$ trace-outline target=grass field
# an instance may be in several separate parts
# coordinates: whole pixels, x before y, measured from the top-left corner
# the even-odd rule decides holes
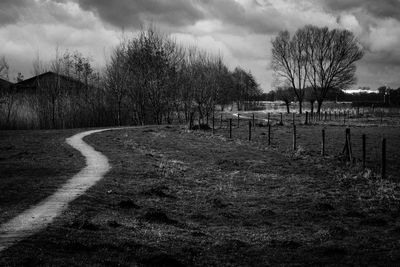
[[[295,115],[296,131],[296,141],[298,148],[298,153],[308,156],[317,156],[321,154],[322,132],[324,128],[326,137],[325,152],[328,157],[334,157],[339,155],[343,150],[345,142],[345,128],[351,129],[353,155],[357,163],[361,165],[362,155],[362,135],[366,134],[366,155],[367,167],[376,173],[380,173],[381,166],[382,146],[382,139],[386,137],[387,147],[386,155],[387,161],[387,174],[391,180],[400,180],[400,152],[398,148],[400,147],[400,117],[396,116],[382,118],[382,123],[380,116],[373,116],[357,117],[353,116],[349,119],[344,120],[340,118],[329,120],[329,115],[325,122],[324,115],[320,121],[313,120],[309,125],[304,125],[305,116]],[[279,126],[280,118],[280,114],[271,114],[271,148],[279,151],[283,153],[288,152],[293,150],[293,137],[292,114],[283,114],[283,126]],[[244,140],[248,140],[248,123],[252,119],[241,119],[239,123],[239,128],[237,127],[238,123],[236,118],[229,114],[224,114],[222,124],[220,122],[220,118],[215,119],[215,133],[229,138],[228,118],[232,118],[232,135],[234,139]],[[252,142],[262,146],[268,145],[268,132],[266,119],[267,117],[265,113],[255,112],[255,121],[256,127],[252,129]],[[241,113],[241,118],[245,117],[252,118],[252,112],[250,113]]]
[[[236,130],[233,140],[226,139],[226,129],[218,130],[214,137],[210,132],[190,131],[180,126],[163,126],[104,132],[84,139],[108,157],[113,167],[103,180],[89,190],[87,194],[73,202],[68,210],[44,231],[10,248],[0,256],[0,265],[69,265],[91,266],[95,265],[122,266],[238,266],[350,264],[361,265],[386,265],[400,263],[400,189],[397,183],[379,179],[373,173],[361,171],[360,167],[347,165],[334,155],[335,149],[328,144],[327,157],[318,157],[318,138],[321,127],[299,126],[299,144],[302,148],[295,152],[291,151],[291,139],[283,137],[290,134],[290,125],[274,129],[274,146],[268,147],[265,142],[264,128],[256,129],[253,142],[246,141],[247,127],[240,127],[241,134]],[[62,180],[84,165],[76,154],[63,144],[62,139],[73,132],[52,132],[51,137],[45,132],[21,132],[20,136],[16,134],[5,133],[12,153],[22,150],[28,153],[44,150],[52,144],[60,149],[52,152],[54,156],[43,156],[42,161],[49,170],[45,174],[27,170],[23,175],[15,175],[19,185],[39,180],[43,187],[32,185],[20,190],[31,192],[31,196],[25,197],[26,203],[41,198],[50,192],[56,184],[48,188],[50,174]],[[34,167],[36,156],[28,159],[21,157],[1,161],[9,176],[24,166]],[[340,143],[344,137],[344,127],[327,127],[327,137]],[[19,203],[20,195],[1,185],[10,203]],[[37,143],[18,146],[28,136]],[[362,129],[380,134],[384,127]],[[2,204],[6,210],[9,205]]]

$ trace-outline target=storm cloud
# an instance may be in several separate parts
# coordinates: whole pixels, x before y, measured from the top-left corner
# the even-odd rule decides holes
[[[83,9],[92,11],[99,15],[102,19],[115,26],[123,28],[137,28],[142,26],[146,22],[150,20],[155,22],[172,26],[181,26],[195,23],[195,22],[204,18],[204,13],[196,5],[195,1],[189,0],[176,0],[172,1],[164,0],[137,0],[133,1],[129,0],[119,0],[118,2],[106,0],[78,0],[76,1]]]
[[[92,57],[96,66],[100,68],[104,65],[108,50],[118,43],[123,31],[136,33],[142,27],[151,23],[170,34],[182,45],[196,45],[213,53],[221,54],[231,68],[238,65],[252,71],[265,91],[272,90],[272,72],[270,68],[271,40],[280,30],[287,30],[293,32],[300,27],[309,24],[348,29],[355,33],[366,50],[365,58],[358,63],[358,86],[369,86],[374,89],[384,83],[394,87],[400,87],[400,79],[397,74],[400,68],[400,1],[396,0],[375,1],[371,0],[199,0],[123,0],[116,1],[99,0],[4,0],[0,2],[0,41],[1,55],[5,55],[10,62],[14,72],[23,72],[25,76],[29,76],[33,58],[38,54],[45,60],[54,57],[55,48],[77,50]]]
[[[329,8],[332,10],[341,12],[343,11],[350,12],[359,9],[363,10],[369,13],[374,16],[382,18],[391,18],[400,19],[400,0],[386,0],[382,1],[370,0],[323,0],[322,2]]]

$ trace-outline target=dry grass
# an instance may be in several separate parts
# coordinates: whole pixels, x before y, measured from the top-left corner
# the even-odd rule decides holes
[[[150,266],[237,266],[355,264],[360,265],[383,265],[399,263],[400,247],[398,240],[400,233],[399,189],[397,184],[381,180],[372,173],[363,173],[357,167],[345,166],[334,157],[318,158],[304,144],[300,143],[302,148],[294,153],[289,149],[269,148],[262,141],[248,142],[245,138],[229,141],[222,135],[212,136],[210,132],[189,132],[183,127],[150,127],[101,133],[85,139],[109,157],[113,168],[109,174],[86,194],[72,203],[68,211],[45,231],[5,251],[1,256],[0,264],[19,265],[69,265],[91,266],[95,265]]]

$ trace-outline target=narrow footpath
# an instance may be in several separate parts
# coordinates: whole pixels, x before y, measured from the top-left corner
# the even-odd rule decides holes
[[[58,216],[66,209],[69,203],[81,195],[87,190],[98,182],[109,171],[111,167],[106,156],[96,150],[81,139],[89,135],[113,129],[102,129],[100,130],[93,130],[80,133],[66,139],[66,142],[81,153],[86,158],[86,167],[73,177],[52,195],[42,201],[9,221],[0,226],[0,252],[6,249],[12,245],[44,229]]]

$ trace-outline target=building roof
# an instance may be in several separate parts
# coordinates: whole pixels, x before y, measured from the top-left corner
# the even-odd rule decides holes
[[[48,77],[58,77],[71,82],[77,83],[81,83],[81,82],[70,77],[65,76],[54,72],[49,71],[39,75],[31,77],[31,78],[24,80],[15,84],[18,86],[30,86],[34,84],[37,80]]]
[[[48,86],[56,86],[62,84],[67,85],[67,88],[71,90],[77,90],[74,92],[78,93],[81,88],[84,88],[85,84],[80,81],[70,77],[52,72],[49,71],[17,83],[14,85],[19,92],[35,92],[39,87],[40,89],[43,81],[46,86],[42,89],[49,88]]]
[[[0,89],[8,89],[9,87],[13,85],[14,84],[4,79],[0,78]]]

